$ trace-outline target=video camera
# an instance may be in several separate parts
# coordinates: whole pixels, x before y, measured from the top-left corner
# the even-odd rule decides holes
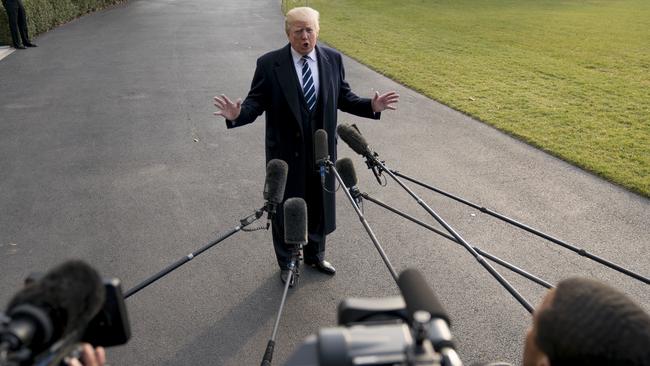
[[[44,275],[32,274],[25,281],[26,287],[16,294],[7,307],[5,313],[0,314],[0,366],[53,365],[59,365],[63,359],[71,354],[80,342],[87,342],[94,346],[109,347],[126,343],[131,337],[129,322],[119,279],[115,278],[102,280],[94,269],[80,261],[67,261]]]
[[[380,299],[347,299],[339,304],[338,319],[339,327],[320,329],[318,334],[309,336],[290,357],[286,366],[301,366],[404,365],[461,366],[462,362],[456,353],[449,328],[449,318],[420,273],[412,269],[407,269],[399,275],[398,283],[402,296]]]

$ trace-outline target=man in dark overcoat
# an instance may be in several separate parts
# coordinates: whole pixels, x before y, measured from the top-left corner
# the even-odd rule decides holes
[[[298,197],[305,199],[308,209],[308,244],[304,249],[304,262],[324,273],[334,275],[335,269],[325,258],[325,236],[335,230],[335,180],[333,174],[327,174],[324,190],[315,164],[313,141],[314,131],[324,129],[328,135],[328,148],[331,161],[336,161],[336,130],[338,109],[362,117],[379,119],[381,110],[394,109],[399,97],[394,91],[380,95],[376,92],[373,98],[362,98],[353,93],[346,80],[341,56],[338,52],[317,43],[319,28],[319,15],[316,10],[306,7],[291,9],[286,15],[285,28],[289,42],[286,46],[266,54],[258,59],[250,90],[245,100],[232,101],[226,96],[215,97],[216,115],[224,116],[228,128],[234,128],[253,122],[261,113],[266,112],[266,161],[273,159],[282,159],[289,165],[285,198]],[[287,279],[290,252],[284,241],[283,215],[281,208],[273,221],[273,243],[283,282]]]

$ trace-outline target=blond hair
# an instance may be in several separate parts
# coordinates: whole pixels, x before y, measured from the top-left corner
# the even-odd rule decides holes
[[[285,20],[285,30],[288,35],[289,31],[292,24],[297,21],[309,22],[314,24],[314,28],[316,32],[319,32],[319,12],[313,8],[307,7],[297,7],[290,10],[286,13]]]

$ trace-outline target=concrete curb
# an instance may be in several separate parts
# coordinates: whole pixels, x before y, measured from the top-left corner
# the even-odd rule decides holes
[[[15,49],[9,46],[0,46],[0,60],[4,59],[6,57],[15,51]]]

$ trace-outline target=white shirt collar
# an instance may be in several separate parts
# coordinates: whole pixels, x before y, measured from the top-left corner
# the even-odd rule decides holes
[[[302,58],[303,56],[291,47],[290,47],[294,63],[298,64]],[[311,62],[312,61],[316,61],[316,49],[314,46],[314,49],[308,54],[307,55]]]

